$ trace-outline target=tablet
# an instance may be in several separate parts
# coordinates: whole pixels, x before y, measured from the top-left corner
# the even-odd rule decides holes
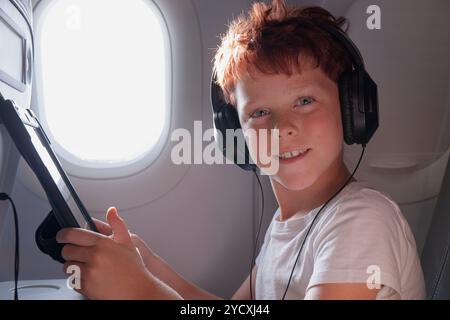
[[[32,110],[23,108],[16,105],[13,101],[5,100],[0,97],[0,120],[6,129],[22,156],[36,175],[46,194],[55,216],[61,228],[73,227],[82,228],[87,228],[94,231],[97,231],[94,223],[74,189],[55,154],[52,149],[48,138]]]

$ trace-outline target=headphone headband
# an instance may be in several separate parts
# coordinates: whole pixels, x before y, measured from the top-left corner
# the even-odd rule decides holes
[[[336,39],[339,43],[343,45],[349,55],[350,55],[351,61],[355,69],[365,69],[364,62],[361,54],[359,50],[352,40],[347,36],[347,34],[338,27],[335,27],[322,21],[316,20],[313,22]],[[213,72],[211,79],[211,102],[214,110],[218,110],[217,106],[227,104],[222,90],[215,80],[217,80],[215,75]]]
[[[348,36],[347,34],[338,27],[333,26],[327,23],[320,21],[315,21],[316,25],[317,25],[321,28],[326,31],[336,39],[339,43],[343,45],[350,56],[355,69],[364,68],[364,62],[361,54],[359,50],[352,40]]]

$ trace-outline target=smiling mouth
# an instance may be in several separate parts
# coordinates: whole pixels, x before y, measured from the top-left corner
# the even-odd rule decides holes
[[[278,156],[280,163],[289,163],[294,161],[299,160],[303,158],[308,154],[311,149],[309,148],[305,149],[300,149],[288,152],[283,153]]]

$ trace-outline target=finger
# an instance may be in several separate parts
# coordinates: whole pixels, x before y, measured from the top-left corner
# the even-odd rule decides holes
[[[107,220],[113,232],[113,239],[117,242],[134,248],[133,242],[132,242],[130,234],[126,225],[123,219],[119,216],[115,207],[110,207],[107,212]]]
[[[86,263],[89,262],[89,255],[90,257],[89,247],[83,247],[75,245],[69,244],[65,244],[61,252],[61,256],[67,261],[78,262]]]
[[[106,223],[102,221],[95,218],[92,218],[93,221],[99,232],[100,233],[104,235],[108,236],[112,235],[112,230],[110,226]]]
[[[101,239],[107,237],[103,235],[86,229],[78,228],[64,228],[57,233],[56,238],[57,243],[69,243],[74,244],[80,246],[93,246]]]

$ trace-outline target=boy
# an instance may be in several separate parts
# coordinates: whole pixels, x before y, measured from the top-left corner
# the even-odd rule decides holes
[[[271,5],[255,3],[248,17],[238,17],[230,26],[216,55],[214,67],[217,80],[227,99],[236,108],[243,131],[279,129],[279,170],[269,177],[279,206],[266,233],[263,245],[252,272],[233,296],[234,299],[280,299],[284,296],[288,299],[425,299],[424,281],[413,236],[397,205],[385,195],[353,179],[323,210],[310,234],[305,238],[309,225],[322,206],[351,176],[343,161],[343,139],[337,80],[342,72],[351,68],[351,63],[344,48],[316,25],[314,21],[321,20],[339,27],[346,21],[335,18],[325,10],[317,7],[287,9],[283,0],[274,0]],[[219,299],[179,276],[136,235],[130,233],[114,207],[107,211],[107,224],[96,221],[100,234],[78,229],[66,229],[58,233],[57,240],[65,244],[62,254],[67,262],[63,268],[76,264],[81,268],[81,292],[89,298],[164,299]],[[305,243],[298,260],[296,258],[304,238]],[[249,148],[254,155],[256,147],[250,143]],[[250,294],[250,278],[254,287]],[[289,280],[295,264],[294,276]]]

